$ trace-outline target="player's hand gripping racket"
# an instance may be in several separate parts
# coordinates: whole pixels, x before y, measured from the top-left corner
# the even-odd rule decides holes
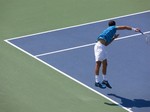
[[[150,34],[144,34],[141,30],[139,31],[145,38],[146,43],[150,45]]]

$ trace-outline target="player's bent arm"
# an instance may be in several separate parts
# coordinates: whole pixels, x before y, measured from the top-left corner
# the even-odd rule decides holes
[[[107,46],[112,43],[112,40],[113,41],[120,36],[118,35],[120,34],[115,34],[111,41],[108,43],[105,43],[106,47]]]

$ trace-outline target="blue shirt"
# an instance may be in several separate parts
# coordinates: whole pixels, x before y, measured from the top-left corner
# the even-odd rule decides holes
[[[116,26],[110,26],[105,30],[98,36],[97,41],[100,39],[103,39],[107,42],[105,43],[110,43],[112,39],[116,32],[117,28]]]

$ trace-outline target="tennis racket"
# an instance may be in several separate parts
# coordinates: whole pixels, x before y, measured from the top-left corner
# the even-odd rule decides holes
[[[143,33],[141,30],[139,31],[145,38],[146,43],[150,45],[150,34],[147,34]]]

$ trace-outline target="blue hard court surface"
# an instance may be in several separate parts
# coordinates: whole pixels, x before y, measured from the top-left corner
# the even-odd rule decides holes
[[[94,45],[93,44],[86,47],[71,50],[57,53],[40,56],[38,58],[51,65],[63,72],[83,83],[88,86],[112,99],[122,105],[128,108],[135,112],[150,112],[150,80],[149,82],[150,76],[150,46],[146,45],[143,36],[139,35],[140,36],[136,36],[124,39],[117,40],[112,43],[108,48],[108,77],[109,81],[113,88],[108,90],[108,88],[103,90],[94,86],[94,70],[95,64],[94,53],[93,49]],[[49,53],[55,51],[57,51],[70,48],[89,44],[94,43],[99,33],[107,27],[107,21],[101,21],[103,22],[98,22],[81,26],[50,32],[34,35],[28,36],[23,38],[11,39],[8,41],[21,49],[29,53],[34,56],[45,53]],[[114,19],[118,25],[128,25],[141,28],[145,32],[150,30],[150,22],[149,20],[150,16],[150,12]],[[136,33],[132,31],[118,31],[121,37],[128,36]],[[113,105],[105,102],[108,105]]]

